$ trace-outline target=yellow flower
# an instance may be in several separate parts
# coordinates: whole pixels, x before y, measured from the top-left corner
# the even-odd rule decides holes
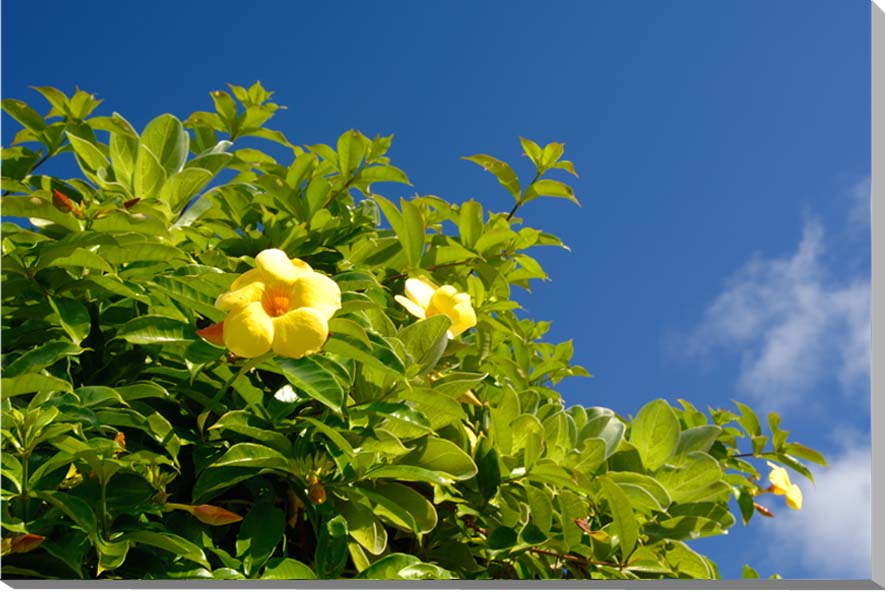
[[[467,293],[458,292],[456,288],[450,285],[438,287],[424,277],[407,279],[405,283],[405,297],[397,294],[394,298],[411,313],[420,319],[442,314],[448,316],[452,323],[447,334],[452,338],[475,326],[477,322],[475,313],[470,302],[470,297]]]
[[[791,483],[788,473],[785,469],[770,462],[766,462],[772,469],[769,475],[769,480],[771,483],[770,491],[776,495],[784,495],[788,506],[793,509],[800,510],[802,506],[803,498],[802,492],[798,486]]]
[[[328,321],[341,306],[340,288],[331,278],[316,272],[306,263],[298,259],[291,259],[280,249],[267,249],[255,256],[256,268],[243,274],[232,283],[231,290],[218,296],[214,306],[229,313],[223,322],[222,337],[224,345],[237,356],[248,358],[260,356],[271,350],[278,355],[294,358],[299,358],[319,351],[328,337]]]

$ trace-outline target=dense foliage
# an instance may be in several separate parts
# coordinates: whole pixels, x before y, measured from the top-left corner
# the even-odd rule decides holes
[[[820,454],[789,440],[774,413],[765,432],[751,408],[699,410],[687,402],[651,401],[630,418],[601,407],[565,406],[555,386],[564,378],[588,374],[570,362],[573,344],[544,342],[549,323],[522,318],[511,290],[547,276],[529,251],[538,246],[565,247],[557,237],[524,224],[516,212],[525,202],[545,196],[577,201],[570,186],[550,176],[575,172],[561,145],[521,141],[534,179],[522,185],[511,166],[486,154],[466,157],[494,174],[515,201],[510,213],[487,212],[477,200],[454,204],[430,194],[393,202],[374,191],[410,182],[386,155],[392,139],[347,131],[333,145],[296,146],[265,124],[278,108],[260,84],[210,93],[216,110],[179,118],[161,114],[138,133],[121,115],[93,116],[99,101],[81,90],[70,97],[51,87],[36,88],[52,106],[45,118],[22,101],[6,98],[2,108],[23,127],[3,153],[2,244],[2,480],[3,576],[45,578],[462,578],[717,578],[717,566],[685,543],[693,538],[725,534],[736,520],[728,504],[746,521],[763,508],[754,498],[766,492],[759,459],[771,460],[811,478],[800,458],[823,464]],[[269,248],[299,259],[340,287],[340,307],[327,323],[329,336],[319,352],[295,359],[269,353],[242,359],[215,343],[209,330],[226,318],[215,300]],[[430,312],[421,320],[401,303],[405,282],[416,277],[466,293],[476,314],[450,333],[453,317]],[[40,174],[44,161],[73,156],[82,174],[66,179]],[[279,160],[254,147],[263,143],[288,157]]]

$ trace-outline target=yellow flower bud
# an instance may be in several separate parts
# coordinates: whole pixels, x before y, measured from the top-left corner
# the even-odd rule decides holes
[[[199,331],[199,335],[212,342],[220,341],[235,355],[246,358],[258,357],[270,351],[282,356],[299,358],[318,352],[328,338],[328,321],[341,306],[341,291],[333,279],[312,270],[309,265],[299,259],[290,259],[280,249],[267,249],[256,255],[256,268],[243,274],[232,283],[231,289],[218,297],[214,306],[229,313],[223,322]]]
[[[469,294],[458,292],[455,287],[448,285],[438,287],[427,279],[423,277],[407,279],[405,283],[405,296],[396,295],[395,300],[405,307],[410,313],[420,319],[424,319],[436,315],[446,315],[452,323],[448,331],[449,338],[454,338],[470,328],[476,326],[477,321],[475,312],[472,307]]]

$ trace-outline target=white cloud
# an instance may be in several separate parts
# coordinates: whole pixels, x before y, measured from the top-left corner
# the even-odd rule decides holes
[[[769,553],[775,563],[790,561],[797,562],[802,570],[802,578],[860,579],[870,578],[871,568],[871,458],[869,447],[852,446],[830,463],[829,467],[815,470],[815,487],[806,482],[801,484],[804,496],[802,511],[793,511],[781,502],[773,503],[769,500],[760,500],[776,513],[773,519],[758,518],[770,538]]]
[[[759,255],[753,257],[726,281],[724,289],[706,310],[702,321],[688,340],[688,354],[706,354],[715,349],[734,351],[739,357],[741,366],[737,382],[738,391],[768,408],[795,402],[825,379],[836,379],[845,393],[866,391],[857,387],[866,383],[869,371],[870,349],[870,284],[868,279],[860,278],[841,283],[833,283],[824,263],[825,247],[823,228],[817,221],[806,222],[801,240],[795,252],[787,257],[767,259]]]

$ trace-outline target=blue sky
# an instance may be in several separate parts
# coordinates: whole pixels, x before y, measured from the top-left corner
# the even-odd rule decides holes
[[[777,518],[734,529],[730,536],[695,543],[718,562],[723,576],[736,578],[745,562],[766,575],[777,570],[786,577],[869,577],[869,330],[870,6],[868,0],[624,1],[519,1],[420,3],[170,2],[124,3],[102,0],[85,3],[3,3],[2,95],[39,103],[31,84],[84,88],[104,99],[103,111],[119,111],[138,128],[163,111],[185,117],[193,110],[211,109],[210,90],[260,80],[287,109],[272,122],[297,144],[330,143],[345,129],[396,135],[390,154],[422,194],[432,193],[453,201],[474,197],[491,209],[510,210],[510,197],[489,174],[457,157],[482,152],[513,162],[522,178],[530,174],[517,137],[563,142],[581,177],[574,184],[582,209],[565,201],[537,200],[520,211],[527,224],[559,234],[573,251],[539,250],[536,254],[552,278],[524,298],[529,316],[553,321],[552,340],[575,339],[575,359],[596,376],[560,384],[568,403],[608,406],[630,415],[652,397],[685,398],[700,406],[725,406],[735,397],[767,411],[780,410],[795,439],[824,450],[832,462],[814,487],[803,481],[807,508],[798,514],[771,500]],[[4,118],[3,139],[7,144],[15,128]]]

